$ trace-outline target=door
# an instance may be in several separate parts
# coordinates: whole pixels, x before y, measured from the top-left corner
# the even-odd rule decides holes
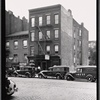
[[[42,71],[43,70],[47,70],[47,62],[45,61],[44,60],[41,64]]]

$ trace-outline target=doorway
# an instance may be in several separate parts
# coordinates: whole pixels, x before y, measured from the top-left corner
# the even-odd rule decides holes
[[[41,63],[41,69],[43,70],[47,70],[47,63],[48,62],[44,61],[42,62]]]

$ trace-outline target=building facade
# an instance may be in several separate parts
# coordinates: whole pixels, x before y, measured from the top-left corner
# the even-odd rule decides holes
[[[88,30],[84,27],[83,22],[81,25],[77,23],[73,17],[71,10],[69,10],[67,11],[63,6],[59,5],[53,5],[55,6],[51,6],[34,9],[29,10],[29,57],[28,55],[29,62],[34,62],[36,67],[40,66],[43,71],[43,69],[47,69],[50,67],[54,65],[65,65],[70,66],[70,70],[72,70],[78,65],[87,65],[88,51]]]
[[[5,30],[6,34],[5,32],[6,38],[6,50],[10,51],[9,52],[9,56],[5,59],[7,59],[7,66],[10,67],[11,65],[11,63],[17,65],[15,64],[23,63],[27,63],[28,47],[29,38],[28,27],[28,22],[26,18],[24,16],[21,20],[19,16],[17,17],[14,15],[12,11],[5,11],[5,15],[6,15],[5,19],[6,25],[6,32]]]
[[[27,58],[28,52],[28,47],[29,49],[28,45],[29,41],[29,36],[28,31],[20,31],[22,32],[17,32],[13,34],[7,35],[6,38],[6,49],[7,49],[11,52],[9,54],[9,58],[8,59],[12,61],[9,61],[13,64],[21,64],[19,63],[27,64],[28,62]]]

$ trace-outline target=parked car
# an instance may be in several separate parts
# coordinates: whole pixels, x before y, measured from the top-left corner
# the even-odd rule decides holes
[[[69,67],[65,65],[58,65],[60,66],[55,66],[51,67],[47,70],[44,70],[40,71],[40,73],[38,75],[39,78],[48,78],[49,77],[59,79],[64,79],[65,75],[65,74],[69,72]]]
[[[92,82],[96,81],[97,77],[96,73],[97,75],[96,71],[96,69],[97,71],[96,66],[79,66],[75,68],[77,69],[76,70],[72,72],[67,73],[65,76],[66,79],[69,80],[82,79],[86,79],[91,82]]]
[[[20,70],[16,70],[14,73],[16,76],[31,77],[35,77],[35,68],[30,66],[27,66],[20,68]],[[17,74],[18,75],[16,75],[16,74]]]
[[[18,91],[18,89],[15,82],[10,79],[11,78],[6,77],[5,80],[5,86],[6,94],[7,96],[11,96],[13,94]]]

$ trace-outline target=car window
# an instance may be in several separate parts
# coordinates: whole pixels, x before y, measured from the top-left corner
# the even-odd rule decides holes
[[[56,67],[57,68],[53,68],[53,71],[64,71],[64,68]]]
[[[86,72],[96,72],[96,68],[83,68],[83,71]]]
[[[82,68],[78,68],[77,71],[78,73],[82,73]]]

